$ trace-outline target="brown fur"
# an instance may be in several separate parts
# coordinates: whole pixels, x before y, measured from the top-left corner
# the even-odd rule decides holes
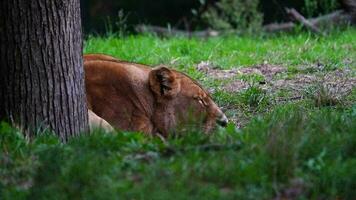
[[[84,54],[83,57],[84,61],[100,60],[113,61],[118,61],[120,60],[116,58],[108,55],[102,54]]]
[[[92,54],[89,60],[84,56],[85,77],[86,85],[87,98],[89,109],[107,121],[115,127],[123,130],[140,131],[149,134],[159,133],[165,136],[183,126],[192,118],[196,125],[202,124],[204,131],[209,132],[215,125],[217,120],[226,125],[227,120],[226,117],[203,88],[187,75],[163,66],[152,68],[141,64],[131,63],[124,61],[114,60],[109,57],[103,57],[101,54],[96,57]]]

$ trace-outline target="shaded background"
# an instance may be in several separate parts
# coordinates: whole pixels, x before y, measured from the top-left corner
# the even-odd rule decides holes
[[[194,18],[192,11],[193,9],[198,10],[201,8],[201,3],[197,0],[143,0],[81,0],[83,25],[85,33],[104,33],[109,30],[114,31],[120,26],[118,21],[120,21],[119,12],[121,9],[123,12],[124,21],[128,31],[132,31],[135,24],[146,24],[162,26],[166,26],[169,24],[175,28],[186,29],[186,22],[188,22],[191,29],[203,29],[207,26],[202,22]],[[266,24],[273,22],[279,22],[288,20],[284,12],[284,7],[293,7],[303,14],[305,1],[301,0],[261,0],[260,3],[259,9],[263,14],[263,23]],[[205,0],[206,4],[214,4],[218,0]]]

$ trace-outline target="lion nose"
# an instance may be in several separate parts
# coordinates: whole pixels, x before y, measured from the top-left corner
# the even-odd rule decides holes
[[[223,127],[226,127],[228,123],[228,120],[226,116],[224,115],[226,114],[223,114],[216,120],[217,124],[218,124]]]

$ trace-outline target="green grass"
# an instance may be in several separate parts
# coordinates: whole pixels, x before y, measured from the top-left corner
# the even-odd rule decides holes
[[[127,60],[152,65],[167,64],[183,68],[189,68],[201,61],[211,61],[216,65],[222,68],[226,69],[263,63],[265,61],[275,64],[282,64],[285,66],[297,66],[309,64],[323,63],[323,64],[337,67],[342,66],[349,58],[355,66],[356,50],[356,29],[348,29],[342,32],[336,31],[324,38],[316,37],[307,33],[296,35],[264,36],[256,36],[252,37],[246,36],[230,36],[204,39],[172,38],[159,38],[152,36],[131,36],[123,38],[118,38],[114,36],[102,37],[90,37],[85,42],[85,53],[106,53]]]
[[[195,65],[202,61],[209,61],[221,69],[239,68],[268,62],[286,67],[287,71],[274,78],[279,79],[289,79],[302,74],[323,76],[338,69],[351,69],[350,76],[355,75],[356,41],[356,29],[351,28],[341,31],[334,31],[329,37],[321,38],[304,33],[298,35],[252,36],[237,37],[232,36],[204,39],[170,38],[163,39],[152,36],[131,36],[119,39],[114,36],[102,37],[89,37],[85,42],[85,53],[105,53],[130,61],[153,65],[166,64],[184,71],[201,82],[206,87],[215,89],[213,97],[218,104],[225,108],[228,116],[242,122],[242,129],[237,129],[231,122],[226,129],[219,128],[211,135],[206,135],[196,131],[190,131],[179,137],[172,137],[164,141],[160,139],[129,132],[105,133],[98,130],[93,133],[70,139],[65,145],[58,138],[50,134],[42,133],[31,141],[24,138],[20,132],[4,122],[0,124],[0,199],[176,199],[255,199],[292,198],[291,193],[296,193],[296,199],[353,199],[356,195],[356,91],[354,86],[350,94],[339,99],[340,103],[332,104],[315,104],[315,95],[306,96],[297,100],[289,100],[293,91],[280,90],[272,92],[259,83],[261,77],[250,76],[235,77],[250,82],[250,88],[237,92],[228,92],[220,87],[232,80],[216,80],[203,74],[195,69]],[[322,70],[316,69],[315,64],[324,66]],[[284,97],[287,101],[278,101]],[[317,86],[313,91],[317,94]]]
[[[231,127],[220,131],[209,137],[195,131],[181,138],[169,138],[165,144],[157,138],[149,138],[137,133],[120,132],[116,134],[98,132],[72,139],[66,144],[62,144],[56,137],[44,134],[29,142],[17,131],[5,124],[1,124],[1,151],[0,189],[1,199],[111,199],[118,197],[128,199],[185,199],[189,198],[194,199],[270,199],[288,189],[293,189],[293,181],[298,180],[304,189],[298,195],[300,199],[319,198],[340,198],[351,199],[355,196],[356,138],[356,106],[348,109],[338,108],[330,108],[316,109],[306,103],[300,104],[279,106],[272,112],[261,118],[255,118],[240,132]]]

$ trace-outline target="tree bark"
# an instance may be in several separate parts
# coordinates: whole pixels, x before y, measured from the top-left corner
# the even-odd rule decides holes
[[[84,84],[84,74],[82,56],[82,38],[79,0],[0,0],[0,120],[7,120],[22,128],[26,136],[32,137],[40,131],[46,130],[53,131],[65,142],[69,137],[88,130],[88,116]]]

